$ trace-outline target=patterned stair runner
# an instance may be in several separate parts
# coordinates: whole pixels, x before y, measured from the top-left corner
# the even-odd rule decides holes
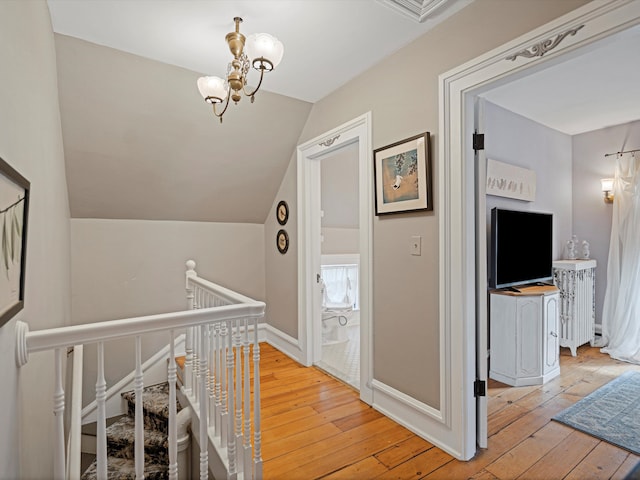
[[[143,395],[145,458],[145,464],[144,471],[146,479],[156,480],[168,478],[168,441],[169,387],[167,382],[144,388]],[[108,480],[135,479],[134,444],[135,392],[131,391],[121,394],[128,404],[128,413],[107,428],[107,458]],[[95,460],[82,476],[82,480],[93,480],[97,477]],[[178,405],[178,411],[182,408]]]

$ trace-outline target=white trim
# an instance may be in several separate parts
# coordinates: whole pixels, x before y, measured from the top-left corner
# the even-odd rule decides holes
[[[259,331],[264,330],[264,341],[299,363],[304,365],[303,358],[303,353],[298,341],[294,338],[270,325],[266,324],[260,324]],[[259,337],[259,341],[262,341],[262,336],[260,333]]]
[[[405,394],[377,380],[373,380],[372,385],[375,393],[373,407],[374,408],[422,438],[432,443],[456,458],[461,458],[461,452],[442,442],[442,437],[447,436],[449,432],[440,411]]]
[[[373,391],[371,387],[373,372],[372,343],[372,325],[373,321],[372,296],[373,193],[372,136],[371,111],[356,118],[297,147],[298,246],[298,336],[304,365],[312,365],[317,354],[314,350],[314,339],[320,339],[320,321],[312,323],[318,331],[308,328],[308,320],[320,315],[320,294],[315,281],[315,274],[319,272],[320,250],[320,220],[317,214],[320,210],[319,201],[319,162],[312,161],[349,144],[358,143],[359,167],[359,247],[360,255],[361,361],[360,399],[369,404],[373,403]]]
[[[106,391],[106,417],[109,418],[126,413],[126,404],[119,395],[123,392],[133,389],[134,385],[135,370],[133,370]],[[141,368],[144,376],[145,384],[152,385],[167,381],[167,361],[170,351],[170,345],[168,344],[144,362]],[[97,404],[95,399],[81,410],[82,424],[83,425],[97,421]],[[180,351],[180,347],[184,349],[185,334],[176,337],[176,351]]]
[[[475,377],[475,247],[474,243],[473,170],[468,167],[472,161],[465,148],[469,140],[465,117],[474,114],[466,109],[468,96],[476,95],[507,80],[510,75],[524,75],[525,70],[534,71],[578,54],[578,50],[610,35],[640,23],[640,2],[629,0],[603,0],[587,4],[444,74],[439,76],[439,127],[440,135],[438,180],[439,190],[439,205],[443,206],[440,217],[440,320],[444,336],[444,375],[451,383],[446,386],[446,392],[451,394],[450,400],[441,405],[451,410],[445,414],[446,423],[451,429],[448,445],[451,451],[460,451],[459,459],[468,460],[475,454],[475,400],[473,394],[473,381]],[[509,56],[583,24],[577,35],[569,35],[555,48],[542,57],[526,58],[519,56],[515,61],[505,60]],[[438,441],[440,448],[450,451]]]

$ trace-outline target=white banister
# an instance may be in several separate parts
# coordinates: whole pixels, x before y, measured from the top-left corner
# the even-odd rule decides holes
[[[264,314],[265,304],[198,277],[193,260],[187,263],[186,286],[188,310],[176,312],[32,331],[25,322],[16,321],[16,361],[19,366],[25,365],[33,353],[53,350],[55,354],[53,403],[55,444],[52,479],[77,479],[80,475],[70,454],[80,452],[73,431],[77,431],[80,423],[73,421],[65,465],[63,350],[71,346],[80,353],[74,360],[74,380],[71,407],[74,412],[82,402],[81,385],[83,345],[97,343],[97,371],[95,383],[95,409],[97,421],[96,450],[96,476],[99,480],[108,479],[108,470],[115,468],[107,464],[106,400],[107,388],[105,377],[105,342],[116,339],[131,338],[135,340],[134,371],[129,378],[133,380],[135,397],[134,458],[136,479],[144,478],[143,376],[142,353],[142,336],[154,332],[167,332],[170,338],[167,378],[169,389],[168,477],[173,480],[188,474],[180,465],[185,458],[183,453],[189,440],[184,434],[187,417],[192,416],[198,431],[194,437],[200,444],[200,480],[208,479],[212,471],[219,471],[221,459],[229,480],[259,478],[263,475],[260,449],[260,397],[258,323]],[[185,331],[185,367],[182,390],[178,392],[175,341],[175,329]],[[252,392],[250,356],[252,347],[254,379]],[[180,392],[181,413],[177,414],[177,397]],[[217,455],[209,455],[210,448],[217,450]],[[215,469],[208,462],[218,462]]]
[[[169,452],[169,480],[177,480],[178,476],[177,449],[177,407],[176,394],[177,370],[175,358],[175,334],[174,330],[170,330],[170,352],[168,366],[169,402],[168,444]]]
[[[134,450],[134,455],[136,479],[139,480],[144,478],[144,428],[143,405],[143,377],[141,365],[142,364],[141,355],[141,335],[135,336],[135,378],[134,382],[135,398],[135,420],[134,427],[135,431]]]
[[[54,478],[58,480],[65,480],[65,444],[64,421],[64,407],[65,403],[64,398],[63,380],[62,371],[62,348],[57,348],[54,355],[55,357],[55,388],[53,400],[55,421],[54,428],[54,433],[56,440],[54,447]]]
[[[104,342],[99,342],[97,346],[97,373],[96,388],[97,420],[96,451],[97,476],[98,480],[107,480],[107,455],[106,432],[106,410],[105,406],[106,392],[106,381],[104,375]]]

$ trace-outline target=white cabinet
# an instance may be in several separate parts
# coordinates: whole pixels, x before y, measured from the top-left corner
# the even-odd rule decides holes
[[[562,260],[553,262],[553,276],[555,285],[560,289],[559,332],[560,346],[570,348],[572,355],[576,357],[576,349],[583,344],[593,342],[595,323],[595,276],[596,260]]]
[[[517,292],[494,291],[490,293],[490,378],[515,386],[535,385],[542,384],[555,377],[560,373],[559,358],[559,340],[557,332],[559,308],[559,292],[553,287],[533,288]]]

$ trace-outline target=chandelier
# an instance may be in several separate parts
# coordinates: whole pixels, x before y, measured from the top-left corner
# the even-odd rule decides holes
[[[213,112],[222,122],[222,118],[228,107],[230,98],[236,105],[241,99],[243,94],[251,98],[251,102],[254,103],[254,96],[261,86],[264,74],[274,69],[281,61],[283,54],[283,44],[277,38],[265,33],[253,34],[247,37],[240,33],[239,28],[242,18],[234,17],[235,31],[227,34],[225,39],[234,58],[228,65],[225,79],[214,76],[200,77],[197,82],[198,89],[206,102],[213,105]],[[260,76],[257,86],[250,92],[246,91],[247,83],[247,76],[251,66],[260,72]],[[221,112],[217,111],[216,106],[224,102],[224,107]]]

